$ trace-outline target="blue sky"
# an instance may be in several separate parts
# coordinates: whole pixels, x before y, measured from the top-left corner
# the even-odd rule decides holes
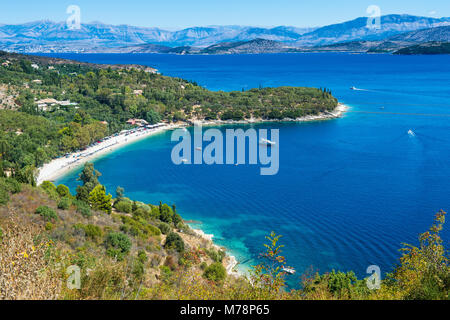
[[[66,8],[72,4],[80,6],[82,23],[97,21],[112,24],[127,24],[139,26],[156,27],[174,30],[192,26],[223,25],[243,25],[266,26],[288,25],[301,27],[314,26],[319,26],[346,21],[361,16],[366,16],[366,8],[370,5],[379,5],[382,14],[399,13],[437,17],[450,16],[450,0],[350,0],[277,0],[273,1],[259,0],[125,0],[118,1],[112,0],[25,0],[3,0],[0,9],[0,24],[16,24],[45,19],[56,21],[65,21],[67,17]]]

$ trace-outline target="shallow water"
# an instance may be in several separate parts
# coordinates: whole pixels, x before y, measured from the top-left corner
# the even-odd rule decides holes
[[[184,218],[202,221],[201,228],[207,233],[213,233],[217,242],[225,246],[248,266],[255,263],[259,252],[263,251],[264,236],[273,230],[283,235],[284,253],[290,265],[297,269],[297,276],[290,276],[290,284],[296,284],[300,273],[311,267],[322,272],[334,269],[353,270],[360,276],[365,276],[366,268],[373,264],[379,265],[383,273],[391,271],[400,254],[401,242],[416,243],[418,234],[428,229],[437,210],[450,208],[450,187],[448,182],[450,174],[450,56],[408,56],[329,54],[290,54],[211,56],[183,56],[154,54],[104,55],[63,54],[57,56],[92,62],[145,64],[156,67],[164,74],[194,80],[212,90],[239,90],[252,87],[281,85],[327,87],[342,102],[352,107],[342,119],[309,123],[275,123],[254,125],[255,128],[280,128],[280,170],[276,176],[259,176],[259,166],[175,165],[171,162],[170,132],[160,134],[126,147],[96,161],[96,168],[103,173],[101,180],[112,194],[117,185],[124,187],[128,197],[154,203],[161,201],[175,204]],[[76,171],[57,181],[74,189]],[[450,233],[447,229],[444,233],[445,245],[449,245]],[[351,85],[365,90],[350,90]],[[412,130],[416,136],[409,135],[407,130]]]

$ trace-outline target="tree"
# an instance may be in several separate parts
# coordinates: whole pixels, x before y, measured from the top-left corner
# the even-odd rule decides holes
[[[68,187],[62,184],[57,186],[56,190],[60,197],[66,197],[70,198],[71,196],[70,191]]]
[[[94,168],[94,164],[87,162],[84,167],[77,180],[78,181],[82,181],[83,185],[77,187],[77,199],[88,202],[88,198],[93,189],[99,184],[98,178],[102,174]]]
[[[173,221],[173,213],[171,208],[166,204],[161,204],[160,202],[160,220],[169,224],[171,224]]]
[[[282,235],[278,235],[274,232],[271,232],[270,236],[265,236],[269,243],[264,245],[266,248],[266,252],[262,253],[261,256],[263,262],[253,267],[251,278],[252,283],[263,291],[270,295],[277,295],[285,286],[285,278],[284,280],[285,273],[283,269],[286,264],[286,260],[284,256],[281,256],[283,245],[277,245]]]
[[[124,195],[124,188],[120,187],[119,185],[116,189],[116,202],[117,202],[121,201]]]
[[[174,249],[180,253],[184,251],[185,247],[185,245],[183,239],[177,234],[173,232],[172,232],[167,236],[166,241],[164,247],[167,249]]]
[[[110,194],[106,195],[106,190],[104,186],[102,185],[97,185],[89,194],[89,203],[94,209],[106,212],[106,213],[110,214],[112,210],[112,206],[111,201],[112,197]]]

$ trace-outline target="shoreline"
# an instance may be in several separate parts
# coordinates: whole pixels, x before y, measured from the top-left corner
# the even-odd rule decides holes
[[[332,112],[327,112],[316,115],[310,115],[295,119],[274,120],[256,119],[243,120],[239,121],[225,121],[221,120],[207,121],[203,120],[199,121],[191,121],[191,124],[187,123],[167,124],[160,123],[158,128],[150,129],[141,129],[129,130],[114,137],[112,137],[80,152],[74,152],[65,157],[55,159],[39,168],[37,183],[38,185],[45,181],[53,181],[79,167],[83,164],[120,148],[156,134],[172,129],[192,126],[192,124],[199,124],[209,126],[216,126],[232,124],[250,124],[275,122],[304,122],[330,120],[340,118],[350,107],[339,102],[337,106]],[[206,234],[202,229],[195,229],[191,227],[194,233],[201,238],[211,242],[213,247],[217,250],[224,250],[226,253],[225,260],[227,275],[238,277],[245,275],[235,268],[239,263],[235,256],[229,254],[229,250],[214,243],[214,234]]]
[[[71,153],[67,156],[54,159],[40,167],[36,181],[37,185],[39,185],[45,181],[53,181],[61,177],[85,163],[98,157],[109,153],[120,148],[131,144],[158,133],[177,128],[180,125],[172,124],[160,124],[160,127],[152,129],[138,130],[140,129],[130,130],[126,133],[119,134],[88,148],[82,151],[75,152]],[[136,131],[133,133],[129,133],[132,131]]]
[[[334,111],[322,113],[315,115],[310,115],[294,119],[271,120],[251,118],[253,119],[236,121],[232,120],[215,120],[211,121],[203,120],[197,120],[191,121],[191,124],[187,123],[166,124],[160,123],[160,127],[152,129],[141,129],[129,130],[116,136],[101,142],[82,151],[74,152],[65,157],[61,157],[53,160],[39,168],[36,184],[39,185],[45,181],[53,181],[57,179],[87,162],[125,146],[153,135],[164,131],[182,127],[188,127],[194,124],[199,124],[209,126],[216,126],[232,124],[250,124],[275,122],[300,122],[321,121],[339,118],[350,108],[346,105],[339,103]],[[136,131],[133,133],[129,132]]]
[[[328,111],[320,113],[316,115],[308,115],[294,119],[288,118],[278,120],[274,119],[270,119],[254,118],[243,120],[192,120],[191,123],[194,124],[199,124],[209,126],[231,125],[236,124],[248,124],[269,123],[292,122],[303,122],[322,121],[340,118],[351,108],[349,106],[341,103],[339,103],[333,111]]]
[[[225,267],[226,270],[228,275],[231,276],[240,277],[244,275],[236,269],[236,268],[239,263],[234,255],[230,255],[228,249],[224,247],[222,247],[214,243],[214,239],[213,241],[214,235],[212,234],[206,234],[203,230],[199,229],[195,229],[191,227],[191,230],[198,236],[203,239],[212,243],[213,248],[214,248],[219,251],[220,250],[225,251],[226,254],[224,258],[226,266]]]

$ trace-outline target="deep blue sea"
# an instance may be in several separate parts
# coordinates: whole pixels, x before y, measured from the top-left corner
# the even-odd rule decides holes
[[[200,228],[215,235],[215,240],[230,250],[246,266],[256,263],[259,252],[263,251],[264,236],[272,230],[283,235],[284,253],[289,264],[298,270],[297,275],[289,277],[291,285],[298,281],[301,273],[310,268],[323,272],[334,269],[355,271],[358,276],[365,276],[367,267],[374,264],[380,266],[382,273],[391,271],[400,255],[401,242],[417,244],[418,234],[427,230],[433,221],[434,214],[440,209],[450,210],[450,56],[408,56],[328,54],[273,54],[263,55],[189,56],[150,54],[58,54],[59,57],[98,63],[126,63],[143,64],[155,67],[163,74],[193,80],[211,90],[238,90],[261,86],[309,86],[330,88],[335,97],[352,108],[342,119],[307,123],[278,123],[255,125],[254,128],[280,128],[280,170],[276,176],[259,176],[259,166],[208,165],[174,165],[171,161],[170,131],[126,147],[96,161],[96,168],[103,173],[101,181],[113,195],[116,185],[124,187],[128,197],[156,204],[160,201],[174,203],[184,218],[202,221]],[[74,190],[77,171],[57,181],[68,185]],[[444,233],[445,244],[449,246],[449,226]],[[351,85],[365,90],[350,90]],[[412,130],[416,136],[409,135],[407,130]]]

